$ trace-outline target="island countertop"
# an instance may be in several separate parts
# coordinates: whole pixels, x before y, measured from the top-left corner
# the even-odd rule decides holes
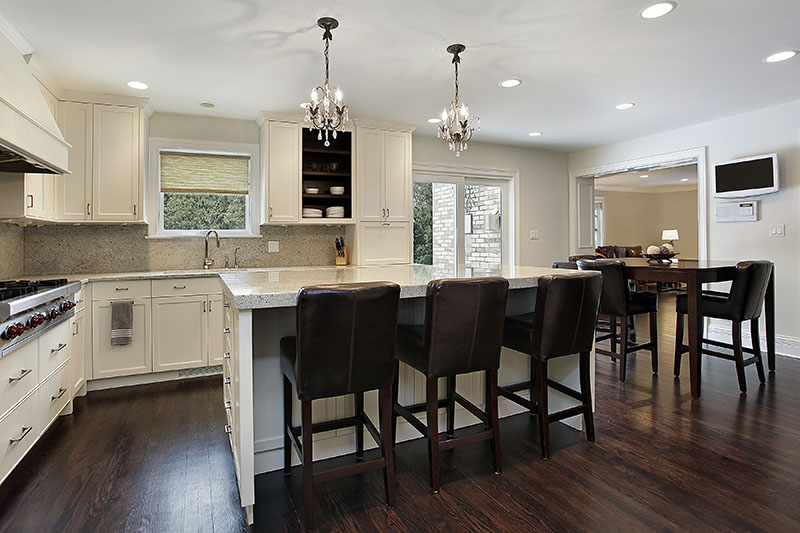
[[[575,270],[522,266],[506,266],[496,270],[469,270],[462,266],[456,269],[413,264],[409,265],[327,267],[300,267],[243,271],[224,271],[219,273],[225,293],[230,296],[236,309],[260,309],[296,306],[297,293],[302,287],[311,285],[387,281],[397,283],[401,288],[400,298],[415,298],[425,296],[428,282],[435,279],[450,278],[477,278],[491,276],[501,276],[508,279],[510,289],[536,288],[539,278],[545,275],[573,275]]]

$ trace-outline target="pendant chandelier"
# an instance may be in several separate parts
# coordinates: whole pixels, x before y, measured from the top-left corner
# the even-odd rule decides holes
[[[480,119],[476,116],[470,116],[467,104],[459,102],[458,69],[460,58],[459,54],[467,48],[462,44],[453,44],[447,47],[447,52],[453,55],[453,61],[455,72],[455,95],[454,100],[450,102],[449,108],[444,109],[441,116],[442,121],[439,126],[438,137],[447,141],[450,149],[458,158],[461,152],[466,150],[475,130],[480,130]]]
[[[329,132],[332,132],[332,138],[336,139],[337,131],[343,131],[345,125],[349,119],[348,106],[343,103],[341,90],[338,86],[334,91],[330,89],[329,68],[329,44],[332,39],[331,30],[337,28],[339,24],[337,20],[331,17],[322,17],[316,23],[324,30],[323,37],[325,44],[324,54],[325,60],[325,80],[323,85],[315,87],[311,92],[311,102],[306,106],[305,121],[309,126],[309,130],[319,129],[318,140],[322,140],[324,131],[325,147],[329,146]]]

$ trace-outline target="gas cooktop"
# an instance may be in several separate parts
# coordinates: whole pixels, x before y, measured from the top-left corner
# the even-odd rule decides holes
[[[57,279],[30,281],[26,280],[10,281],[0,281],[0,301],[2,301],[39,292],[50,289],[67,285],[68,280],[64,278]]]
[[[80,290],[81,282],[77,281],[70,282],[66,279],[50,279],[46,280],[29,281],[25,280],[0,282],[0,321],[4,321],[19,314],[28,312],[37,307],[70,297]]]

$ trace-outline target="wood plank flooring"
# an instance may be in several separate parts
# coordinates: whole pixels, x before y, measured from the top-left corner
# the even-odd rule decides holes
[[[318,531],[710,531],[799,531],[800,523],[800,360],[778,357],[778,371],[760,388],[753,367],[747,369],[749,394],[740,396],[732,362],[705,358],[703,399],[690,399],[687,360],[680,380],[672,377],[675,313],[671,294],[661,300],[659,376],[652,376],[648,351],[630,357],[627,383],[618,383],[616,366],[602,356],[597,360],[596,444],[558,423],[551,426],[553,454],[549,461],[541,460],[535,420],[525,414],[501,420],[504,474],[493,475],[488,442],[442,452],[442,491],[436,496],[429,491],[426,443],[422,439],[397,445],[398,502],[394,511],[385,507],[381,473],[375,472],[323,484],[316,489]],[[0,489],[0,531],[247,531],[238,505],[233,464],[222,427],[224,420],[218,377],[92,393],[76,403],[75,415],[61,418]],[[296,467],[288,478],[279,471],[257,477],[256,531],[301,531],[302,488],[300,471]],[[642,340],[648,336],[645,320],[638,327]],[[353,460],[352,456],[328,461],[333,465]]]

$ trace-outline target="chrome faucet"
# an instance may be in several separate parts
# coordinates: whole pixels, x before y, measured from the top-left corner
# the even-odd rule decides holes
[[[218,232],[214,230],[209,230],[204,239],[205,251],[204,264],[203,268],[208,269],[214,264],[214,260],[209,258],[208,236],[214,234],[216,238],[216,247],[219,248],[220,246],[220,238]]]
[[[240,267],[239,260],[239,253],[240,247],[236,247],[234,251],[234,259],[233,268],[235,268],[235,269]]]

